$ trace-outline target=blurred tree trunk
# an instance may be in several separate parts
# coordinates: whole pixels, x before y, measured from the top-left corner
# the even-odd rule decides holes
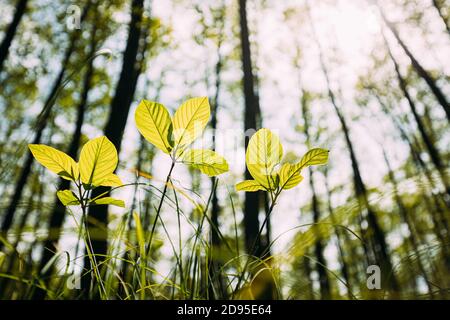
[[[369,227],[364,231],[363,238],[370,241],[372,249],[374,255],[374,259],[371,263],[378,265],[381,269],[382,285],[383,288],[388,288],[391,294],[395,296],[399,293],[399,286],[396,278],[393,272],[393,268],[385,235],[379,223],[376,215],[369,203],[369,199],[368,192],[361,175],[359,165],[350,136],[350,131],[344,116],[337,103],[335,95],[332,89],[328,71],[326,67],[323,55],[323,51],[315,30],[314,23],[311,16],[309,6],[308,9],[308,14],[313,32],[313,37],[319,52],[320,67],[325,78],[328,97],[338,118],[345,140],[350,157],[353,174],[353,180],[356,198],[359,203],[361,208],[365,208],[366,212],[366,220]]]
[[[323,254],[323,245],[320,232],[320,225],[314,225],[313,227],[315,231],[315,243],[314,252],[317,260],[316,267],[317,272],[318,272],[321,296],[322,299],[331,299],[331,294],[330,281],[327,272],[327,263]],[[310,149],[312,144],[311,142],[310,123],[310,115],[308,101],[305,90],[301,89],[301,106],[304,123],[304,133],[306,137],[306,144],[308,149]],[[312,168],[309,168],[309,173],[310,177],[309,180],[312,193],[311,203],[314,223],[319,223],[321,214],[319,204],[319,200],[316,191]]]
[[[246,0],[239,0],[239,13],[241,49],[241,54],[243,73],[243,86],[245,105],[244,113],[245,149],[248,145],[247,135],[253,131],[259,129],[258,122],[261,122],[260,106],[258,97],[255,92],[255,80],[253,72],[247,15]],[[264,200],[264,196],[262,192],[246,192],[244,206],[244,223],[245,245],[247,253],[260,258],[264,258],[268,256],[269,243],[266,243],[262,235],[258,235],[260,227],[259,218],[259,209]],[[274,297],[274,284],[266,272],[261,272],[259,279],[254,280],[259,282],[264,286],[256,299],[270,299]],[[252,179],[252,176],[246,168],[245,175],[245,179]],[[266,230],[271,230],[269,226]],[[271,223],[268,219],[267,223]]]
[[[384,38],[387,49],[390,57],[394,65],[394,67],[400,88],[410,107],[411,112],[416,122],[419,132],[421,136],[432,161],[439,173],[446,190],[447,194],[450,195],[450,184],[446,172],[447,166],[444,165],[442,158],[440,154],[426,130],[425,124],[423,122],[421,117],[418,112],[414,101],[410,95],[407,86],[407,82],[401,74],[399,66],[391,50],[386,38]]]
[[[31,144],[39,144],[41,140],[42,135],[51,116],[51,111],[62,85],[69,66],[70,59],[74,51],[78,40],[81,34],[81,30],[75,30],[70,36],[69,45],[65,52],[62,62],[61,68],[52,86],[39,116],[38,116],[34,130],[36,134]],[[1,226],[1,234],[5,234],[11,226],[16,210],[29,177],[34,158],[28,150],[26,153],[24,164],[20,172],[19,177],[15,185],[14,192],[5,212],[4,219]],[[81,21],[83,21],[86,16],[91,3],[89,0],[83,10]],[[0,249],[3,247],[2,243],[0,241]]]
[[[92,87],[92,80],[94,72],[93,57],[97,49],[97,25],[96,21],[98,11],[96,7],[93,21],[87,58],[89,59],[88,65],[84,75],[80,100],[77,107],[77,112],[75,128],[66,153],[72,158],[76,159],[80,144],[82,132],[82,127],[84,122],[88,101],[89,93]],[[57,244],[59,241],[61,230],[65,218],[66,208],[55,195],[53,209],[50,215],[47,238],[44,243],[44,247],[39,266],[39,270],[43,269],[53,256],[57,250]],[[57,190],[63,190],[70,189],[71,181],[60,178],[58,185]],[[37,290],[34,297],[36,299],[41,299],[45,297],[45,291],[41,290]],[[46,272],[42,275],[45,282],[48,283],[48,279],[52,272],[52,268],[48,268]]]
[[[392,109],[385,104],[377,92],[372,90],[371,92],[378,102],[384,114],[389,117],[400,134],[401,139],[408,145],[412,159],[417,171],[416,178],[418,186],[422,186],[423,182],[420,173],[424,174],[429,186],[428,188],[421,187],[422,197],[426,213],[428,213],[433,224],[432,228],[435,235],[442,245],[442,252],[444,263],[450,267],[450,255],[447,244],[448,244],[447,235],[448,231],[446,215],[448,215],[448,206],[442,199],[446,196],[442,193],[440,198],[433,190],[437,188],[431,172],[421,154],[421,147],[414,135],[410,138],[404,128],[402,123],[392,114]],[[446,276],[441,273],[433,264],[431,270],[434,282],[439,282],[446,281]],[[416,228],[416,233],[419,245],[426,244],[425,235],[418,231],[421,228]],[[417,222],[411,214],[412,226],[418,226]],[[430,261],[434,260],[426,250],[427,258]]]
[[[448,34],[450,35],[450,18],[449,16],[445,14],[445,3],[442,2],[442,0],[432,0],[432,3],[434,7],[438,13],[444,24],[446,28]],[[449,10],[449,7],[447,7],[447,10]]]
[[[31,192],[26,203],[27,203],[24,210],[19,222],[16,233],[16,237],[11,245],[14,249],[16,251],[19,244],[22,238],[22,235],[28,218],[30,213],[34,211],[34,198],[39,194],[40,184],[40,180],[39,182],[40,175],[37,173],[33,175],[31,185]],[[3,297],[3,299],[8,299],[8,297],[11,297],[11,290],[18,291],[20,285],[21,289],[24,285],[22,284],[7,278],[0,278],[0,297]],[[7,274],[13,274],[14,268],[21,268],[16,264],[23,263],[12,254],[9,258],[7,266],[4,273]]]
[[[380,6],[381,15],[384,21],[396,39],[399,44],[402,48],[411,61],[412,66],[417,73],[427,84],[439,103],[442,107],[446,113],[447,119],[450,123],[450,106],[444,94],[438,86],[436,81],[430,73],[426,70],[424,68],[415,57],[400,37],[399,33],[394,24],[389,21]]]
[[[257,129],[257,121],[256,116],[259,106],[259,102],[255,94],[254,87],[254,76],[252,71],[251,52],[250,46],[246,7],[246,0],[239,0],[240,32],[242,56],[243,78],[243,85],[245,102],[244,121],[244,129],[246,133]],[[261,241],[257,236],[259,229],[259,206],[261,197],[261,193],[257,192],[245,192],[244,215],[245,243],[247,252],[251,255],[260,256],[264,250]],[[245,179],[253,179],[247,169],[245,175]],[[247,148],[248,142],[248,138],[245,141],[245,148]],[[254,247],[256,252],[251,252]]]
[[[384,114],[391,119],[396,129],[399,131],[401,139],[408,145],[412,159],[417,169],[418,173],[423,172],[429,185],[431,190],[435,189],[437,187],[431,172],[421,154],[421,149],[416,137],[413,134],[411,138],[409,138],[407,133],[400,122],[392,113],[388,107],[381,99],[378,93],[372,91],[373,94],[381,107]],[[435,204],[436,210],[428,210],[434,221],[437,221],[435,216],[435,212],[439,214],[440,212],[443,217],[442,206],[438,198],[432,192],[431,196]],[[442,233],[440,232],[437,234],[438,238],[442,238]],[[446,228],[444,223],[441,227],[437,226],[439,229]],[[440,201],[447,205],[447,210],[450,209],[447,204],[443,201]],[[441,194],[442,198],[444,198],[446,194]],[[426,190],[424,193],[428,193]],[[428,200],[428,194],[426,198]]]
[[[139,144],[136,165],[136,174],[135,185],[133,193],[133,198],[130,212],[133,213],[138,206],[138,211],[143,227],[144,232],[147,230],[149,209],[146,204],[148,196],[152,193],[148,192],[144,198],[144,208],[141,212],[138,200],[138,196],[140,185],[139,186],[141,172],[143,172],[144,160],[146,160],[152,164],[153,158],[153,152],[149,152],[148,142],[145,139],[143,135],[139,135]],[[132,283],[133,273],[129,274],[128,270],[131,264],[126,261],[133,261],[138,256],[134,250],[129,250],[127,248],[123,255],[123,260],[120,272],[119,273],[126,283]],[[127,215],[127,234],[124,238],[131,242],[128,246],[132,247],[137,246],[136,240],[131,237],[133,226],[132,214]],[[154,101],[159,101],[161,91],[164,85],[164,70],[160,75],[154,98]],[[146,83],[144,87],[144,93],[148,92],[150,80],[146,78]],[[125,293],[123,286],[119,286],[119,296],[123,296]],[[144,172],[151,175],[150,171]]]
[[[353,247],[350,243],[349,238],[347,234],[347,229],[343,233],[338,227],[338,223],[336,219],[334,211],[331,202],[332,192],[329,185],[328,179],[328,171],[326,166],[324,171],[325,181],[325,186],[327,198],[327,203],[328,211],[330,218],[332,224],[333,224],[337,241],[337,245],[339,254],[339,261],[341,269],[340,271],[346,283],[347,289],[347,295],[349,299],[355,299],[352,292],[353,288],[353,283],[350,272],[350,267],[345,258],[346,256],[345,252],[348,250],[351,258],[350,261],[354,261],[358,259],[358,257]],[[349,244],[349,249],[344,248],[345,243]],[[359,277],[357,277],[357,282],[359,281]]]
[[[398,183],[395,177],[395,175],[387,155],[386,151],[382,146],[383,155],[388,172],[388,178],[392,185],[394,198],[398,208],[401,218],[408,228],[410,235],[406,240],[409,244],[413,250],[416,258],[417,265],[426,283],[427,288],[431,298],[433,290],[430,284],[429,278],[425,268],[422,262],[422,258],[420,253],[419,246],[420,245],[416,237],[416,231],[414,225],[409,216],[409,213],[404,203],[402,198],[399,193],[398,187]]]
[[[306,274],[307,288],[307,295],[306,295],[308,300],[313,300],[315,299],[314,292],[313,281],[311,276],[312,272],[313,271],[311,267],[309,258],[305,256],[301,258],[303,259],[302,267],[304,268],[305,276]]]
[[[0,74],[2,73],[4,66],[5,62],[7,59],[9,52],[13,39],[17,32],[18,27],[21,20],[26,11],[27,7],[28,0],[18,0],[13,18],[6,31],[4,37],[0,46]]]
[[[117,85],[115,95],[112,100],[109,118],[104,130],[104,135],[108,137],[115,146],[120,155],[120,152],[122,139],[128,116],[129,111],[135,91],[138,78],[141,72],[145,53],[147,45],[147,41],[146,37],[142,37],[143,26],[144,0],[132,0],[131,9],[131,18],[129,26],[128,38],[125,51],[123,55],[123,65]],[[107,242],[108,206],[95,206],[90,208],[88,214],[88,227],[95,236],[92,240],[92,244],[93,254],[96,255],[97,263],[101,264],[107,252]],[[82,277],[82,288],[86,298],[95,286],[91,286],[95,278],[89,272],[89,276]],[[111,188],[107,187],[99,187],[94,190],[92,197],[95,197],[105,192],[109,192]],[[90,262],[86,253],[84,261],[85,270],[90,270]]]
[[[218,298],[226,298],[226,286],[223,277],[218,273],[221,267],[221,263],[216,257],[220,255],[214,253],[219,253],[221,242],[219,235],[219,218],[221,210],[217,195],[217,188],[214,188],[216,177],[211,178],[211,185],[213,189],[213,192],[211,200],[211,247],[212,256],[209,268],[209,295],[210,299],[215,297],[215,291],[218,290]],[[217,116],[219,108],[219,102],[221,86],[221,75],[223,64],[223,57],[221,53],[223,39],[224,25],[223,17],[222,17],[219,28],[217,48],[217,58],[215,68],[215,82],[214,95],[212,102],[211,128],[213,132],[212,135],[212,149],[216,151],[216,140],[217,120]]]

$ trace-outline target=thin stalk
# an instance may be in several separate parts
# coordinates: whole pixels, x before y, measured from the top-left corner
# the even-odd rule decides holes
[[[175,203],[176,201],[177,216],[178,232],[179,258],[180,279],[180,284],[181,292],[184,292],[185,285],[184,281],[183,260],[182,248],[183,248],[182,244],[181,227],[181,223],[179,206],[178,199],[175,188],[173,188]],[[173,185],[172,181],[170,179],[170,183]]]
[[[254,254],[256,250],[256,246],[267,223],[269,219],[277,200],[280,194],[283,189],[281,188],[274,194],[271,193],[271,200],[272,198],[271,204],[268,210],[265,218],[258,232],[257,236],[254,241],[252,247],[250,251],[250,256]],[[250,262],[250,258],[248,258],[240,275],[235,289],[232,294],[232,299],[234,298],[236,291],[239,287]]]
[[[168,185],[171,178],[171,175],[175,165],[175,160],[172,159],[172,163],[168,174],[166,180],[163,191],[158,208],[156,213],[155,220],[152,226],[151,232],[149,236],[149,240],[147,241],[146,256],[149,256],[151,248],[153,237],[158,219],[159,219],[162,206],[167,190]]]
[[[87,212],[87,208],[88,196],[89,192],[86,190],[82,190],[81,183],[76,183],[78,189],[80,205],[82,209],[82,226],[84,225],[86,235],[85,240],[86,249],[88,254],[92,269],[97,280],[100,292],[104,294],[106,299],[106,291],[101,280],[101,276],[98,270],[98,265],[95,257],[88,226]]]

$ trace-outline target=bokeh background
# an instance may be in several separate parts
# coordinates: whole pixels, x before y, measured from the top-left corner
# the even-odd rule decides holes
[[[261,193],[251,200],[233,186],[244,178],[245,148],[247,129],[270,128],[283,142],[286,161],[296,161],[312,146],[330,149],[329,164],[301,172],[305,179],[299,186],[282,194],[259,241],[259,258],[269,260],[271,291],[268,297],[285,299],[448,298],[450,285],[449,211],[450,205],[449,155],[450,89],[450,3],[445,0],[333,0],[295,1],[219,0],[215,1],[175,0],[86,1],[0,0],[0,185],[1,195],[0,294],[3,299],[32,298],[74,298],[80,292],[60,289],[65,276],[83,273],[86,267],[84,245],[74,222],[80,216],[76,208],[69,214],[54,196],[64,183],[32,161],[26,143],[44,143],[77,157],[80,147],[89,139],[106,134],[120,151],[118,173],[125,183],[143,183],[116,190],[113,195],[126,201],[126,209],[109,207],[91,211],[94,245],[101,261],[107,255],[105,277],[110,280],[112,298],[137,298],[121,287],[135,288],[132,268],[125,268],[123,259],[136,257],[136,239],[131,212],[138,211],[149,230],[171,160],[143,139],[134,125],[134,110],[142,98],[161,102],[172,112],[189,97],[208,96],[212,111],[211,123],[198,145],[212,147],[227,158],[231,171],[213,180],[182,165],[176,167],[173,175],[176,186],[186,194],[179,199],[184,215],[179,234],[176,211],[171,205],[164,205],[161,215],[166,231],[158,224],[158,243],[153,252],[151,298],[215,298],[206,288],[184,292],[176,286],[177,268],[171,241],[177,243],[181,235],[186,260],[193,245],[193,235],[202,219],[194,207],[210,203],[206,214],[216,221],[223,237],[218,240],[209,224],[202,229],[204,242],[212,244],[207,251],[222,268],[227,289],[219,289],[226,296],[237,282],[232,258],[244,254],[255,239],[255,232],[264,220],[268,199]],[[382,289],[370,291],[366,285],[368,265],[381,267]],[[206,275],[193,270],[185,273],[194,282]],[[224,245],[224,238],[234,245],[232,251]],[[208,254],[199,252],[198,260],[207,259]],[[46,295],[36,289],[40,286],[46,288]]]

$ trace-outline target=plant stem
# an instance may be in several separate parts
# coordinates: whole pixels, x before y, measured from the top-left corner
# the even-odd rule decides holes
[[[252,247],[249,253],[249,257],[250,256],[252,256],[256,254],[256,247],[261,237],[261,235],[264,229],[273,210],[276,203],[278,197],[281,192],[281,190],[274,195],[276,196],[271,197],[272,199],[271,204],[264,220],[253,243]],[[246,260],[246,262],[239,278],[235,289],[232,294],[232,299],[234,298],[235,294],[239,287],[250,262],[250,257]]]
[[[86,234],[85,243],[87,251],[94,274],[97,279],[100,292],[106,296],[106,291],[101,280],[101,276],[98,270],[98,266],[95,255],[93,249],[91,240],[88,226],[87,213],[87,203],[89,198],[85,195],[89,193],[87,190],[82,191],[81,183],[77,184],[76,184],[78,188],[80,205],[82,209],[82,222],[81,226],[85,225],[84,226]]]
[[[151,248],[153,237],[158,219],[159,219],[162,206],[167,190],[167,189],[171,176],[173,170],[175,165],[175,161],[173,160],[168,174],[166,180],[161,198],[156,214],[154,223],[153,223],[151,231],[149,236],[149,240],[147,241],[146,256],[147,257],[149,256]]]
[[[174,196],[177,208],[177,216],[178,228],[178,232],[179,258],[180,279],[180,286],[182,294],[184,294],[185,290],[184,289],[185,285],[184,280],[183,261],[183,257],[182,248],[183,248],[182,244],[181,223],[179,206],[178,199],[175,188],[173,189],[174,195]],[[170,183],[172,184],[172,182],[170,179]]]

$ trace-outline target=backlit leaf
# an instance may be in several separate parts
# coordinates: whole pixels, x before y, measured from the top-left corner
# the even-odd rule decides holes
[[[246,161],[247,167],[250,173],[255,180],[267,189],[272,190],[276,189],[277,185],[275,170],[274,169],[276,165],[280,163],[283,153],[282,145],[278,137],[269,130],[264,128],[257,131],[251,138],[248,145],[246,155]]]
[[[69,180],[74,180],[78,179],[79,174],[78,167],[77,163],[69,156],[63,152],[51,147],[45,145],[39,144],[29,144],[29,148],[33,155],[36,160],[42,165],[51,171],[59,175],[63,178]]]
[[[235,185],[237,191],[255,192],[261,190],[265,191],[266,189],[256,181],[254,180],[245,180]]]
[[[297,169],[302,169],[309,166],[314,165],[320,165],[325,164],[328,162],[328,158],[329,150],[318,148],[314,148],[310,150],[302,157],[302,158],[299,163],[295,165]]]
[[[116,187],[123,185],[122,181],[121,180],[116,174],[112,173],[110,174],[109,174],[101,184],[101,186],[105,186]]]
[[[172,149],[171,139],[172,131],[172,122],[168,111],[163,105],[156,102],[146,100],[142,100],[136,109],[135,116],[136,125],[139,131],[144,137],[148,141],[164,152],[169,154]]]
[[[6,255],[2,252],[0,252],[0,267],[1,267],[5,259]]]
[[[177,148],[182,150],[192,143],[197,138],[202,134],[206,126],[210,116],[210,106],[207,97],[196,97],[188,100],[182,104],[175,113],[173,120],[173,127],[174,143]]]
[[[118,160],[117,150],[110,140],[107,137],[103,136],[91,140],[84,145],[81,151],[79,164],[79,168],[82,182],[87,185],[100,186],[113,172],[117,166]]]
[[[289,163],[284,163],[286,164],[283,164],[279,172],[279,180],[280,178],[279,186],[283,189],[290,189],[294,187],[300,183],[303,179],[303,176],[300,175],[300,171],[296,166]]]
[[[144,256],[145,254],[145,240],[144,233],[140,217],[138,213],[137,212],[133,212],[133,218],[135,222],[137,239],[138,241],[141,256]]]
[[[76,197],[74,193],[70,190],[59,190],[61,191],[57,191],[57,196],[58,198],[64,206],[75,205],[79,205],[80,203],[78,199]]]
[[[224,158],[215,152],[211,150],[195,149],[191,149],[186,151],[183,157],[182,162],[186,164],[190,165],[194,168],[199,169],[203,173],[209,176],[215,176],[223,173],[228,171],[228,164]]]
[[[93,205],[112,205],[124,208],[125,206],[125,204],[123,200],[116,199],[111,197],[105,197],[97,199],[91,201],[90,204]]]

